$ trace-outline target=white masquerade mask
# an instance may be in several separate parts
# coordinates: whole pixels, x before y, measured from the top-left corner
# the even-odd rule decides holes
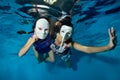
[[[66,40],[67,40],[71,37],[72,33],[72,27],[65,25],[64,25],[61,27],[60,34],[62,37],[63,38]]]
[[[46,19],[42,18],[43,19],[39,19],[36,23],[35,30],[35,34],[39,37],[37,38],[44,39],[47,37],[47,36],[49,32],[49,23]]]
[[[59,52],[60,52],[65,49],[63,49],[63,44],[64,40],[67,40],[71,37],[72,33],[72,27],[65,25],[64,25],[61,27],[60,34],[62,36],[62,40],[60,45]]]

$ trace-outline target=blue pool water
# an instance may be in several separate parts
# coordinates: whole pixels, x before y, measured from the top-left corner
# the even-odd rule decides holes
[[[97,8],[95,5],[97,0],[85,0],[87,1],[82,0],[83,2],[82,9],[78,6],[82,3],[77,4],[78,7],[73,10],[74,12],[73,18],[72,22],[74,26],[74,29],[73,40],[80,43],[84,45],[93,46],[100,46],[105,45],[108,43],[109,39],[108,32],[108,28],[112,27],[113,26],[115,28],[116,32],[117,40],[117,44],[115,48],[109,51],[103,52],[96,54],[89,55],[85,53],[80,52],[73,49],[72,50],[72,54],[73,54],[71,59],[72,61],[72,68],[66,68],[66,67],[62,61],[58,60],[54,63],[42,63],[38,64],[38,63],[31,48],[24,57],[20,58],[18,57],[18,53],[20,49],[25,43],[29,37],[31,35],[25,34],[27,35],[21,35],[17,34],[17,31],[22,30],[30,31],[32,23],[31,22],[27,24],[22,24],[23,20],[28,20],[26,17],[26,19],[14,13],[20,6],[21,5],[16,4],[14,0],[7,0],[7,2],[3,1],[5,0],[0,0],[0,6],[7,6],[8,7],[0,8],[0,80],[120,80],[120,17],[120,8],[119,10],[120,1],[118,0],[109,0],[109,1],[105,3],[98,4]],[[109,10],[113,10],[110,14]],[[98,0],[99,1],[105,1],[103,0]],[[105,11],[109,11],[105,13]],[[115,8],[118,7],[117,9]]]

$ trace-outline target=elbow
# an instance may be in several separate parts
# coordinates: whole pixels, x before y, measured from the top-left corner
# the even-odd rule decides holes
[[[51,63],[54,63],[55,61],[54,57],[53,59],[52,57],[50,60]]]
[[[21,49],[18,54],[19,57],[21,57],[25,55],[27,50]]]
[[[22,53],[19,53],[18,56],[21,57],[25,54]]]
[[[90,54],[94,54],[104,52],[108,50],[108,47],[106,50],[106,47],[102,48],[98,47],[100,48],[96,47],[92,48],[91,47],[87,47],[85,51],[87,51],[84,53]]]
[[[95,51],[88,47],[84,47],[81,51],[87,54],[94,54],[98,51]]]
[[[90,49],[89,48],[85,48],[85,50],[83,52],[87,54],[91,54],[96,53],[94,52]]]
[[[96,52],[88,51],[87,51],[84,53],[88,54],[92,54]]]
[[[53,59],[52,58],[51,63],[54,63],[56,61]]]
[[[46,59],[45,62],[49,62],[54,63],[55,61],[55,59],[49,59],[51,60]]]
[[[22,54],[18,54],[19,57],[22,57]]]

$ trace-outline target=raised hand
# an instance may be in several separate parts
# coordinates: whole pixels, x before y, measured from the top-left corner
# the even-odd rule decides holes
[[[109,30],[108,28],[109,38],[110,38],[109,43],[109,47],[112,48],[115,46],[115,43],[114,43],[116,35],[115,37],[115,31],[113,27],[112,26]]]

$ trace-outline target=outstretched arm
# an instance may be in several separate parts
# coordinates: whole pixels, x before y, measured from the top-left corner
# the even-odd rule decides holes
[[[29,38],[29,40],[27,42],[20,51],[19,50],[18,56],[21,57],[25,54],[33,43],[34,43],[35,39],[32,37],[33,38]]]
[[[108,45],[104,46],[99,47],[101,46],[97,47],[95,47],[85,46],[75,42],[71,45],[76,49],[76,50],[84,52],[89,54],[94,53],[101,52],[109,50],[115,46],[114,42],[113,42],[115,38],[114,28],[113,27],[110,29],[108,29],[109,37],[110,37]]]

